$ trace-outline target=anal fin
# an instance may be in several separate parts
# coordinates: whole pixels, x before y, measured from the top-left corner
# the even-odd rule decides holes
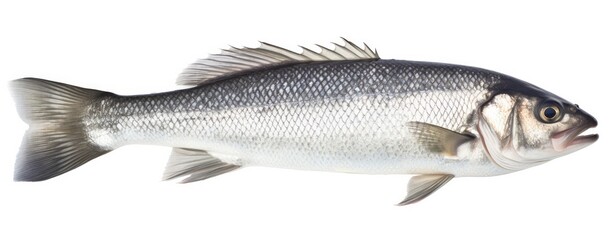
[[[426,174],[412,177],[408,184],[408,189],[407,196],[397,205],[401,206],[411,204],[419,201],[425,198],[431,194],[451,180],[455,176],[450,174]]]
[[[207,151],[203,150],[183,148],[173,148],[170,158],[163,176],[163,180],[167,180],[187,176],[181,183],[186,183],[203,180],[223,174],[242,167],[238,165],[226,163],[208,153]]]

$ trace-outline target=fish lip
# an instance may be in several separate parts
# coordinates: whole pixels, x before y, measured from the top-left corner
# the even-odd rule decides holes
[[[590,123],[580,126],[567,129],[552,135],[552,140],[555,150],[559,151],[563,151],[569,148],[574,147],[584,147],[589,145],[597,141],[599,137],[599,134],[579,135],[588,129],[596,127],[597,125],[596,121]]]
[[[569,145],[587,144],[591,144],[596,141],[598,140],[599,136],[598,134],[588,134],[590,135],[586,135],[576,136],[571,142],[570,140]]]

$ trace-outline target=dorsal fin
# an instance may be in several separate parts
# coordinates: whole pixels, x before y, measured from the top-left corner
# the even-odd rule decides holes
[[[220,54],[213,54],[205,59],[201,59],[194,63],[184,70],[177,80],[177,84],[184,85],[200,85],[205,84],[215,79],[260,68],[290,64],[319,61],[331,61],[379,59],[377,52],[370,49],[366,44],[361,48],[342,37],[343,45],[334,43],[335,49],[329,49],[320,45],[315,45],[320,48],[320,52],[313,51],[301,46],[303,50],[301,54],[265,42],[261,42],[261,46],[254,48],[239,48],[231,47],[222,51]]]

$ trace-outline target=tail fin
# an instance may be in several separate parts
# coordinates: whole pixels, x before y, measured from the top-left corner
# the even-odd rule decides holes
[[[85,108],[93,101],[102,96],[111,93],[77,87],[47,80],[31,78],[23,78],[11,82],[10,87],[20,116],[24,122],[28,123],[30,127],[25,134],[15,166],[14,181],[42,181],[62,174],[80,166],[88,161],[108,152],[109,150],[101,149],[89,141],[83,127],[82,119],[85,113]]]

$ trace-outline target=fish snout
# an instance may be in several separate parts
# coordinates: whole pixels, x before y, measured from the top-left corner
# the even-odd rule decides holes
[[[584,132],[589,129],[594,128],[598,125],[598,121],[593,116],[589,114],[585,111],[580,109],[576,107],[571,112],[577,120],[577,122],[567,129],[556,133],[552,136],[552,140],[554,147],[557,151],[576,150],[583,148],[597,141],[600,135],[596,134],[592,134],[580,135]]]

